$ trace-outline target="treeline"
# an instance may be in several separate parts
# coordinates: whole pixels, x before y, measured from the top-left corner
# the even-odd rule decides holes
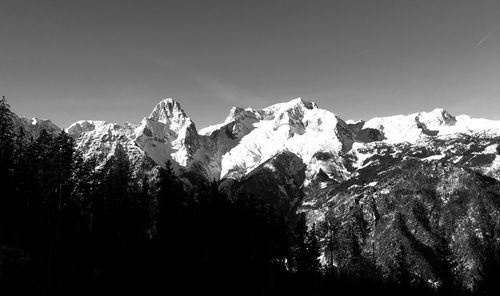
[[[279,212],[276,206],[256,196],[242,196],[230,200],[218,190],[218,182],[203,184],[187,191],[168,163],[155,174],[133,174],[124,148],[117,144],[113,156],[100,168],[94,158],[85,158],[76,151],[74,140],[65,133],[51,135],[44,131],[35,139],[29,137],[22,128],[14,128],[11,111],[4,98],[0,102],[0,166],[1,193],[0,204],[0,290],[37,294],[141,293],[156,292],[179,294],[203,293],[264,295],[317,294],[348,292],[353,293],[435,293],[425,287],[409,287],[404,260],[396,258],[397,268],[391,278],[381,276],[372,261],[361,254],[360,244],[366,239],[365,224],[355,212],[352,221],[343,222],[329,216],[324,223],[307,228],[304,214]],[[319,236],[328,238],[319,242]],[[321,249],[327,255],[321,257]]]

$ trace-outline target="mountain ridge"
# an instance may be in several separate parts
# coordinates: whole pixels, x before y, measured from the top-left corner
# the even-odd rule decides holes
[[[297,98],[261,109],[232,107],[224,122],[198,130],[194,122],[184,111],[179,102],[171,98],[166,98],[161,100],[139,124],[126,123],[118,124],[100,120],[79,120],[64,130],[76,140],[77,147],[87,157],[94,156],[104,163],[113,151],[112,146],[119,142],[128,151],[132,162],[140,162],[146,158],[150,158],[158,165],[162,166],[168,160],[172,161],[178,172],[193,170],[199,171],[206,179],[241,178],[280,151],[289,151],[299,156],[306,164],[308,174],[307,185],[311,178],[321,172],[335,179],[342,180],[351,174],[349,166],[356,165],[355,156],[375,142],[390,145],[402,145],[406,143],[420,147],[429,139],[456,139],[461,137],[480,134],[491,137],[500,136],[500,121],[472,118],[466,115],[453,116],[443,108],[437,108],[429,112],[420,112],[404,115],[377,117],[364,121],[345,121],[330,111],[319,108],[316,103]],[[19,119],[21,124],[35,136],[40,127],[48,128],[54,133],[61,131],[51,121],[33,120],[31,126],[28,119]],[[317,155],[329,155],[330,161],[318,160]]]

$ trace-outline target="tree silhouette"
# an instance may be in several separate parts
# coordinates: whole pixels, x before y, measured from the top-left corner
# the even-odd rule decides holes
[[[15,205],[15,199],[13,195],[12,179],[13,179],[12,164],[14,148],[14,143],[13,124],[12,120],[13,116],[9,105],[4,96],[0,101],[0,178],[3,192],[0,198],[0,241],[5,240],[12,240],[15,235],[8,226],[12,222],[12,209]]]
[[[8,171],[10,168],[14,146],[13,121],[13,114],[10,109],[10,106],[4,96],[0,101],[0,172],[2,180],[6,180],[4,178],[8,176]]]

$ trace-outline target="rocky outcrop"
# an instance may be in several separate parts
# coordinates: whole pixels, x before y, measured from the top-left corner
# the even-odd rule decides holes
[[[295,211],[300,204],[303,198],[303,185],[305,178],[305,170],[306,166],[298,156],[288,151],[284,151],[277,154],[257,167],[250,173],[241,179],[237,180],[231,178],[222,180],[219,188],[231,198],[242,197],[256,198],[265,202],[265,203],[274,205],[277,209],[281,209],[287,211]]]

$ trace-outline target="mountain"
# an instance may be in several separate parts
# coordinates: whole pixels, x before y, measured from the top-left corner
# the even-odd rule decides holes
[[[150,114],[137,125],[129,123],[121,124],[88,120],[78,121],[67,128],[66,132],[76,140],[78,150],[87,158],[93,157],[100,167],[113,155],[117,145],[121,145],[128,155],[135,173],[151,169],[156,165],[162,166],[170,160],[178,174],[194,175],[207,180],[221,180],[226,179],[241,180],[279,153],[286,151],[293,153],[304,163],[306,201],[312,198],[308,193],[329,185],[342,183],[355,176],[375,162],[384,163],[395,159],[399,161],[409,158],[418,158],[425,161],[438,160],[468,167],[495,178],[500,177],[500,161],[497,150],[500,133],[500,121],[471,118],[465,115],[455,116],[442,109],[405,115],[373,118],[367,121],[345,121],[333,113],[319,108],[317,104],[298,98],[261,109],[233,107],[222,123],[198,130],[192,119],[187,116],[177,101],[169,98],[160,101]],[[48,120],[16,118],[16,122],[25,128],[29,135],[36,137],[43,127],[53,133],[57,133],[61,130]]]
[[[194,152],[198,149],[198,136],[195,125],[185,114],[178,103],[171,99],[164,99],[156,106],[148,117],[145,117],[139,125],[128,123],[122,125],[103,121],[91,121],[85,120],[76,122],[65,130],[69,135],[76,139],[77,149],[83,152],[84,158],[94,157],[101,166],[114,155],[116,145],[120,144],[126,151],[135,173],[140,173],[142,166],[151,169],[155,165],[164,166],[167,160],[171,160],[178,170],[188,165]]]
[[[298,98],[261,109],[232,107],[224,122],[198,130],[193,120],[186,115],[177,101],[167,98],[159,102],[150,114],[137,125],[129,123],[121,124],[87,120],[77,121],[65,130],[76,141],[77,149],[87,160],[93,159],[101,169],[115,154],[119,146],[129,158],[134,176],[150,175],[169,160],[187,187],[195,187],[201,182],[219,180],[219,187],[231,200],[242,196],[258,199],[286,213],[304,212],[309,227],[317,227],[321,245],[322,258],[339,266],[343,264],[339,258],[327,249],[332,218],[340,221],[340,236],[345,233],[364,259],[358,264],[371,264],[383,271],[395,268],[393,260],[402,249],[414,268],[410,270],[414,278],[438,285],[446,284],[448,270],[443,269],[447,261],[453,262],[454,274],[460,273],[463,284],[471,288],[486,265],[484,257],[493,242],[500,239],[500,171],[500,121],[472,118],[466,115],[455,116],[443,109],[397,116],[379,117],[364,121],[343,120],[332,112],[319,108],[317,104]],[[62,130],[48,120],[22,118],[15,116],[14,123],[35,139],[43,128],[56,135]]]
[[[103,166],[114,155],[118,145],[123,147],[127,154],[135,175],[141,174],[145,171],[151,171],[155,165],[154,163],[136,143],[132,139],[134,136],[135,126],[129,123],[120,125],[103,121],[95,121],[83,120],[74,123],[66,129],[67,134],[76,139],[77,150],[82,153],[85,159],[89,160],[91,158],[95,160],[99,168]]]
[[[178,103],[172,99],[164,99],[157,105],[149,116],[143,119],[139,125],[127,124],[120,125],[101,121],[78,121],[65,130],[76,139],[78,148],[87,157],[93,156],[102,164],[113,154],[115,144],[120,143],[128,153],[133,164],[148,156],[158,165],[163,165],[168,160],[172,161],[178,172],[195,171],[210,180],[228,178],[241,179],[257,167],[281,151],[289,151],[298,155],[305,163],[309,163],[317,152],[329,153],[334,157],[349,150],[354,141],[353,133],[344,121],[332,113],[318,108],[316,104],[307,102],[299,98],[281,104],[277,104],[261,110],[234,107],[224,122],[218,125],[204,129],[198,132],[194,123],[184,112]],[[345,167],[338,167],[339,174],[347,174]]]
[[[335,155],[348,151],[354,141],[352,132],[344,121],[331,112],[319,109],[315,103],[306,102],[299,98],[285,103],[276,104],[261,110],[251,109],[233,108],[224,123],[204,130],[205,135],[201,135],[209,145],[205,145],[207,153],[213,156],[211,162],[212,176],[216,178],[242,178],[254,169],[280,151],[288,151],[297,155],[307,165],[318,151],[326,152]],[[342,166],[339,170],[346,171]]]
[[[497,179],[500,173],[500,160],[496,151],[500,134],[500,121],[471,118],[465,115],[455,116],[442,109],[405,115],[373,118],[367,121],[345,121],[333,113],[319,108],[317,104],[298,98],[261,109],[233,107],[222,123],[198,130],[192,119],[187,116],[177,101],[169,98],[160,101],[150,114],[137,125],[129,123],[122,124],[86,120],[78,121],[67,128],[66,132],[76,140],[77,147],[87,159],[93,157],[100,167],[113,155],[117,145],[121,145],[125,150],[136,173],[145,170],[151,170],[156,165],[162,166],[170,160],[179,174],[195,173],[199,178],[210,180],[234,179],[241,180],[279,153],[286,151],[293,153],[304,163],[306,200],[308,190],[312,192],[318,188],[341,183],[355,176],[371,162],[386,162],[392,159],[418,158],[426,161],[439,160],[468,167]],[[29,136],[37,137],[42,128],[52,133],[58,133],[62,130],[48,120],[22,118],[15,116],[16,124],[23,127]]]
[[[159,103],[148,117],[144,118],[139,126],[135,128],[133,134],[130,138],[151,158],[158,164],[163,165],[167,159],[171,159],[181,166],[186,167],[192,159],[194,153],[199,147],[199,138],[194,124],[181,108],[179,103],[171,99],[165,99]]]

